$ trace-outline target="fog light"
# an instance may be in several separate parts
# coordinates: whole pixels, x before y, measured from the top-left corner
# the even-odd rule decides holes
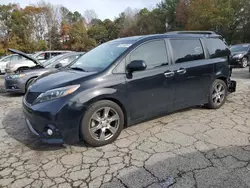
[[[47,133],[50,137],[53,133],[54,132],[50,129],[47,129]]]

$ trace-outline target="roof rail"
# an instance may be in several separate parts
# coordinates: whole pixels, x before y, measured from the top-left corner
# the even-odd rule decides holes
[[[171,32],[167,32],[167,34],[198,34],[211,35],[216,34],[216,35],[218,34],[213,31],[173,31]]]

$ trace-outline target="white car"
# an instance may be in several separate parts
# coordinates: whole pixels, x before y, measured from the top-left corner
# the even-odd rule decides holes
[[[17,54],[13,54],[0,58],[0,74],[6,73],[5,72],[6,64],[13,61],[24,59],[23,57]]]
[[[11,49],[9,49],[9,51],[15,54],[25,54],[27,57],[26,59],[12,61],[6,64],[5,72],[8,73],[12,73],[17,71],[22,70],[28,69],[32,67],[36,67],[43,62],[44,62],[51,58],[64,53],[71,52],[69,51],[46,51],[38,52],[30,56],[28,56],[24,53],[17,50]],[[36,64],[33,62],[36,61]],[[41,64],[40,66],[42,67]]]

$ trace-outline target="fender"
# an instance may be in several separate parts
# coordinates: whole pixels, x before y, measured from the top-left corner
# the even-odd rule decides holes
[[[128,105],[124,105],[127,104],[128,104],[127,98],[125,95],[125,93],[121,92],[114,88],[92,88],[80,92],[74,96],[71,100],[71,101],[76,103],[79,105],[77,106],[87,107],[93,103],[100,100],[110,100],[117,103],[122,109],[125,112],[123,113],[127,113],[128,111]]]
[[[229,78],[231,73],[230,74],[231,70],[230,72],[230,67],[227,66],[229,66],[227,61],[223,62],[219,62],[214,64],[214,75],[215,79],[220,78],[222,78],[226,80]]]

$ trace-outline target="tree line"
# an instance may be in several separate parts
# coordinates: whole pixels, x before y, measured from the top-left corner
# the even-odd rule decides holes
[[[57,50],[61,49],[79,51],[87,51],[100,44],[113,39],[129,36],[162,33],[177,30],[211,30],[223,35],[229,44],[243,43],[250,42],[250,4],[250,0],[162,0],[162,2],[156,4],[154,9],[149,9],[145,8],[140,10],[127,7],[118,17],[113,20],[107,19],[101,21],[93,10],[87,10],[82,14],[76,11],[72,12],[65,7],[41,1],[34,5],[31,5],[21,8],[16,4],[0,5],[0,55],[6,53],[8,48],[14,48],[29,53],[42,50]]]

